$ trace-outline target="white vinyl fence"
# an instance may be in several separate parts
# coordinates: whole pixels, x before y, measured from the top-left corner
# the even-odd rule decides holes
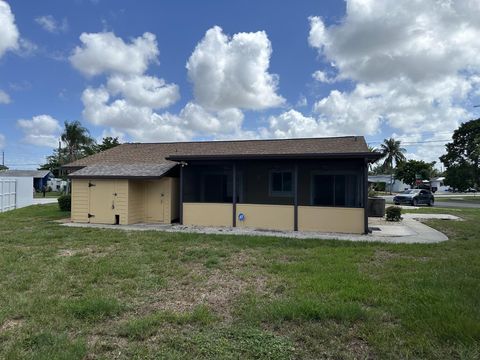
[[[16,179],[10,179],[4,178],[6,179],[0,179],[0,213],[5,211],[12,210],[16,208]]]

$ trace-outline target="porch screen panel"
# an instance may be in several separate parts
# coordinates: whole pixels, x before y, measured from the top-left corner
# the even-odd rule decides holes
[[[246,204],[285,205],[293,205],[294,201],[293,184],[293,165],[291,162],[264,160],[266,161],[242,161],[237,163],[237,202]]]
[[[353,174],[337,174],[333,175],[315,174],[312,180],[312,201],[311,205],[318,206],[352,207],[362,207],[361,192],[358,176]]]
[[[313,180],[313,196],[312,205],[323,206],[334,206],[334,175],[314,175]]]
[[[217,165],[212,165],[208,164],[204,165],[191,164],[184,167],[184,202],[217,203],[232,203],[233,197],[233,179],[231,166]]]

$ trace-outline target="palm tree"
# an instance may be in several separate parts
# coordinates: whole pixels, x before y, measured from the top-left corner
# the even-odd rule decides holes
[[[69,122],[65,121],[64,125],[65,127],[63,132],[61,135],[61,139],[63,142],[65,144],[68,156],[68,161],[74,161],[81,157],[83,152],[88,148],[95,144],[95,140],[91,137],[89,132],[87,128],[83,127],[79,121],[75,121]]]
[[[391,176],[390,183],[390,193],[391,193],[393,181],[393,174],[394,164],[396,168],[396,166],[400,163],[404,162],[406,159],[404,154],[407,150],[401,147],[401,141],[397,140],[393,138],[385,139],[384,138],[384,142],[380,146],[380,150],[382,154],[382,159],[384,159],[383,165],[382,165],[385,170],[390,171]]]
[[[369,168],[369,171],[373,171],[374,167],[374,164],[379,160],[376,160],[368,164]],[[369,151],[372,152],[376,152],[379,150],[375,147],[370,145],[367,145]]]

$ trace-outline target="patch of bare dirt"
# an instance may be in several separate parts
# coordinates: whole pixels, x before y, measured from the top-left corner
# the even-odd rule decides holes
[[[87,343],[90,350],[85,359],[96,359],[105,357],[109,359],[120,359],[125,358],[124,349],[128,348],[128,340],[125,338],[102,333],[98,334],[89,335],[87,339]],[[102,357],[97,355],[102,354]]]
[[[73,222],[71,220],[71,218],[65,218],[61,219],[53,220],[54,223],[64,224],[65,223],[69,223]]]
[[[347,353],[351,354],[353,359],[374,359],[373,353],[369,346],[367,341],[360,336],[359,335],[359,330],[357,325],[353,324],[349,329],[346,341],[346,347]]]
[[[22,319],[6,319],[0,327],[0,334],[4,333],[5,332],[16,328],[21,326],[23,324],[24,320]]]
[[[230,312],[233,301],[243,292],[249,289],[255,292],[266,294],[268,278],[255,267],[255,260],[248,252],[243,251],[234,254],[229,258],[225,260],[222,267],[210,269],[199,263],[190,263],[186,264],[190,271],[180,280],[170,279],[168,287],[156,293],[153,303],[147,305],[147,311],[156,310],[167,310],[177,312],[189,311],[200,304],[209,306],[213,311],[228,321],[231,317]]]
[[[63,249],[59,250],[58,255],[58,256],[63,257],[70,257],[76,255],[81,255],[99,257],[106,256],[114,251],[116,249],[112,246],[106,247],[99,247],[94,246],[90,247],[87,247],[79,249]]]

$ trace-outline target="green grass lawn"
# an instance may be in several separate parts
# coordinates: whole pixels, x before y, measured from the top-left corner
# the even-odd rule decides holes
[[[0,214],[0,359],[121,359],[144,358],[179,359],[289,359],[442,358],[474,359],[480,357],[480,209],[440,210],[462,216],[466,222],[430,221],[430,225],[447,233],[451,240],[435,245],[397,245],[259,237],[133,232],[61,227],[54,220],[66,217],[55,205],[31,207]],[[439,209],[420,209],[436,213]]]
[[[49,191],[51,192],[46,192],[45,197],[58,197],[62,195],[62,192],[56,191]],[[43,198],[43,193],[41,192],[35,192],[34,194],[34,198]]]

